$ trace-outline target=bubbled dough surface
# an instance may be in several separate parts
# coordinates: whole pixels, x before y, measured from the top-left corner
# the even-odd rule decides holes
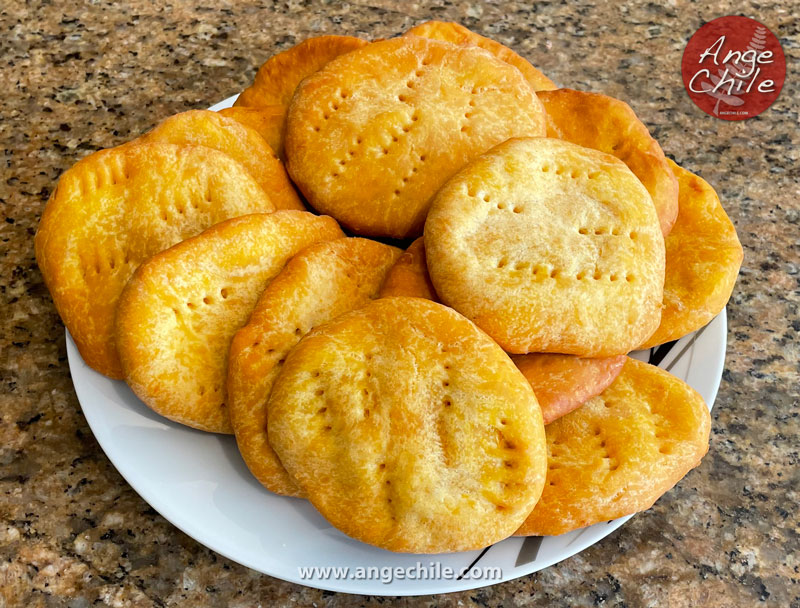
[[[139,267],[120,297],[116,321],[116,336],[125,379],[137,396],[156,412],[175,421],[206,431],[232,433],[228,412],[225,386],[228,352],[232,336],[247,320],[257,300],[270,280],[275,277],[294,254],[313,243],[341,237],[342,233],[333,219],[304,212],[287,210],[268,214],[256,214],[233,219],[220,224],[153,257]]]
[[[461,47],[444,42],[412,36],[373,43],[336,59],[300,84],[290,107],[285,142],[289,174],[315,209],[331,215],[355,232],[370,236],[419,237],[431,197],[451,175],[472,159],[509,137],[545,135],[544,114],[538,98],[518,70],[477,47]]]
[[[667,235],[675,222],[678,212],[678,185],[660,145],[650,134],[646,126],[641,122],[627,103],[602,94],[564,89],[537,93],[545,108],[547,117],[547,136],[562,139],[610,154],[625,162],[648,190],[658,213],[662,234]]]
[[[317,71],[338,56],[368,44],[365,40],[349,36],[318,36],[306,40],[288,49],[269,58],[259,69],[252,85],[243,91],[235,102],[235,106],[250,107],[277,106],[287,107],[298,85],[303,79]]]
[[[647,191],[623,162],[611,156],[557,139],[530,138],[507,141],[467,166],[438,192],[425,227],[425,246],[431,280],[441,300],[474,321],[509,353],[552,352],[585,356],[609,356],[628,353],[653,333],[659,322],[664,275],[664,244],[654,207]]]
[[[647,348],[678,339],[706,325],[725,307],[731,295],[743,258],[743,250],[734,226],[725,212],[715,191],[706,181],[670,160],[670,166],[678,178],[680,186],[680,206],[677,220],[672,230],[665,240],[666,254],[666,267],[663,306],[661,322],[657,330],[640,348]]]
[[[224,117],[231,118],[256,131],[261,135],[279,158],[285,162],[283,146],[283,134],[285,123],[285,109],[281,106],[247,107],[236,106],[222,109],[217,112]]]
[[[63,174],[44,211],[35,240],[36,258],[59,313],[74,339],[83,359],[94,369],[112,378],[122,378],[122,372],[114,340],[114,313],[119,294],[136,268],[144,259],[225,219],[255,212],[269,212],[275,209],[273,202],[244,167],[223,153],[207,148],[158,143],[107,149],[84,158]]]
[[[423,238],[421,237],[413,241],[388,272],[380,293],[380,297],[401,296],[418,297],[438,301],[436,294],[428,274]]]
[[[431,553],[477,549],[510,535],[530,511],[540,494],[546,459],[541,413],[530,385],[500,348],[466,319],[442,305],[418,298],[382,298],[315,329],[300,341],[288,357],[269,399],[269,440],[294,480],[303,488],[316,508],[335,526],[354,538],[394,551]]]
[[[208,110],[194,110],[177,114],[164,120],[152,130],[127,145],[135,145],[142,142],[162,142],[183,145],[196,145],[209,147],[225,153],[242,164],[270,197],[277,209],[305,209],[290,182],[282,162],[264,138],[255,130],[236,120]]]
[[[482,36],[455,22],[428,21],[410,29],[405,35],[412,35],[441,40],[461,45],[473,45],[483,48],[507,63],[519,69],[534,90],[549,90],[557,88],[554,83],[528,61],[506,46],[489,38]]]
[[[288,475],[267,439],[267,397],[288,353],[307,332],[318,325],[366,304],[376,297],[387,272],[402,253],[397,248],[362,238],[344,238],[311,245],[296,255],[269,285],[259,299],[247,324],[237,332],[231,344],[228,379],[231,420],[240,452],[249,469],[262,485],[276,493],[294,496],[303,494]]]
[[[511,357],[514,362],[532,386],[543,413],[544,424],[548,424],[579,407],[589,399],[601,393],[611,384],[621,371],[626,359],[625,355],[603,358],[584,358],[568,355],[541,353],[532,353]]]
[[[576,410],[547,426],[548,464],[547,482],[540,500],[518,533],[526,535],[554,535],[648,509],[660,496],[671,488],[690,470],[699,464],[708,449],[711,417],[701,396],[684,382],[660,368],[629,358],[619,376],[604,392]]]

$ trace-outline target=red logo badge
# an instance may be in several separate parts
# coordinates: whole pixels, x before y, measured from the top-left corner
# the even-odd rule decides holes
[[[726,120],[738,121],[754,117],[768,108],[778,96],[785,81],[786,65],[783,50],[777,37],[767,28],[756,20],[740,16],[726,16],[712,20],[701,27],[690,39],[684,52],[681,65],[683,81],[690,98],[701,109],[709,115]]]

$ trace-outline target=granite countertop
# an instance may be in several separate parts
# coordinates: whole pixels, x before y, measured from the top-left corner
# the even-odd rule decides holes
[[[332,594],[291,584],[251,571],[208,550],[170,525],[127,485],[97,444],[78,405],[66,360],[64,331],[33,258],[33,236],[44,205],[60,174],[84,154],[129,140],[168,115],[191,108],[204,108],[243,89],[266,57],[312,35],[340,33],[366,37],[389,37],[425,19],[457,20],[516,49],[560,84],[605,92],[629,102],[671,156],[715,185],[744,245],[745,259],[728,311],[729,333],[725,371],[714,411],[710,453],[694,471],[650,509],[583,553],[538,573],[497,586],[434,598],[400,599],[400,605],[705,606],[800,606],[800,539],[798,450],[800,445],[798,338],[800,331],[800,154],[797,111],[800,1],[765,0],[757,3],[665,1],[496,3],[462,2],[255,2],[147,1],[74,3],[61,0],[4,3],[0,11],[0,53],[5,90],[0,102],[3,167],[0,183],[0,359],[3,365],[0,392],[0,606],[142,606],[375,605],[393,600]],[[680,58],[687,39],[705,20],[740,12],[761,21],[780,37],[790,70],[777,103],[756,119],[728,123],[705,115],[688,99],[680,79]]]

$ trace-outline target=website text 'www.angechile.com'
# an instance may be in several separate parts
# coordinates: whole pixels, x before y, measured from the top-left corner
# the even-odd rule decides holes
[[[418,561],[415,565],[407,566],[361,566],[352,568],[348,567],[318,566],[298,567],[299,579],[304,580],[363,580],[368,581],[377,580],[384,584],[389,584],[396,580],[475,580],[498,581],[502,579],[503,573],[500,567],[479,567],[453,568],[434,561],[424,565]]]

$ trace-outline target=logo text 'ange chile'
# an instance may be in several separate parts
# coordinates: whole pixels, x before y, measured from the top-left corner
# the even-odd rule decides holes
[[[756,116],[768,108],[778,96],[784,83],[786,70],[785,58],[779,41],[773,33],[758,21],[742,16],[725,16],[711,21],[702,26],[690,39],[684,52],[681,68],[684,84],[691,99],[698,107],[711,116],[731,121],[744,120]]]

